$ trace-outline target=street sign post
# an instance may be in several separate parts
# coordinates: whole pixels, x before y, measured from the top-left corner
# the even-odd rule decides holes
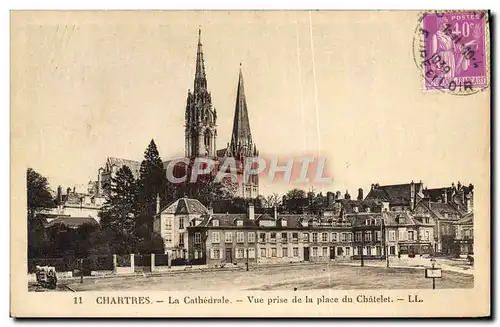
[[[435,259],[431,259],[432,268],[426,268],[425,271],[425,278],[432,278],[432,288],[435,289],[435,279],[438,278],[442,278],[442,269],[440,268],[435,268]]]

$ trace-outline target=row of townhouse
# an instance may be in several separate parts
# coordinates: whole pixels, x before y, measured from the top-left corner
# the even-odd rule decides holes
[[[343,260],[356,259],[363,255],[367,258],[381,258],[386,255],[405,255],[432,253],[434,239],[433,234],[434,227],[428,221],[412,216],[408,211],[396,212],[360,212],[344,213],[340,216],[296,214],[255,214],[253,205],[249,205],[247,214],[228,214],[212,213],[195,199],[182,198],[160,211],[155,218],[154,229],[162,235],[165,243],[165,251],[172,259],[181,258],[204,263],[210,266],[217,266],[229,264],[268,264],[313,261]]]

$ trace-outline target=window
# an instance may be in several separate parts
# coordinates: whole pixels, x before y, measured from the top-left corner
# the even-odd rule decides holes
[[[167,233],[166,235],[165,233],[165,243],[171,245],[172,241],[172,235],[171,233]]]
[[[376,254],[377,256],[381,256],[381,247],[380,246],[376,246]]]
[[[365,232],[364,236],[364,240],[367,241],[371,241],[372,239],[372,235],[371,231],[366,231],[368,232]]]
[[[313,250],[312,255],[316,257],[318,256],[318,248],[317,247],[313,247]]]
[[[179,229],[184,229],[184,219],[182,218],[180,219],[179,220]]]
[[[342,233],[341,236],[341,241],[344,242],[347,240],[347,233]]]
[[[266,248],[261,248],[260,251],[260,257],[265,258],[267,256],[266,253]]]
[[[429,235],[429,231],[425,231],[424,234],[424,240],[429,241],[430,237]]]
[[[259,233],[259,242],[265,242],[266,237],[265,234],[266,233]]]
[[[220,251],[219,249],[214,249],[211,251],[212,255],[212,259],[219,259],[220,257],[221,252]]]
[[[312,233],[312,241],[313,243],[317,243],[318,241],[318,233]]]
[[[271,248],[271,257],[277,257],[277,249],[275,248]]]
[[[406,240],[405,236],[405,232],[403,231],[399,231],[399,240]]]
[[[362,236],[362,232],[361,231],[357,231],[355,235],[355,241],[361,241]]]
[[[287,225],[287,220],[283,219],[281,222],[281,225],[284,227],[288,226]]]
[[[183,246],[184,244],[184,233],[179,233],[179,246]]]
[[[249,232],[248,235],[248,242],[251,243],[255,243],[255,232]]]
[[[366,249],[367,255],[372,255],[372,248],[369,246],[367,246]]]
[[[412,241],[414,240],[414,231],[408,231],[408,239]]]
[[[376,241],[380,241],[381,239],[381,231],[376,231],[375,233],[376,237]]]
[[[353,236],[353,234],[351,233],[347,233],[349,243],[350,242],[352,242]]]
[[[235,255],[237,259],[241,259],[244,258],[244,250],[243,248],[239,248],[236,250],[236,254]]]
[[[243,220],[237,220],[236,224],[238,225],[236,226],[243,226]]]
[[[236,233],[237,239],[237,243],[244,243],[244,232],[238,232]]]
[[[395,255],[395,246],[390,246],[390,250],[389,248],[390,252],[390,255]]]
[[[198,259],[198,250],[195,250],[194,253],[194,259]]]
[[[248,258],[255,258],[255,249],[253,248],[248,248]]]
[[[328,242],[328,233],[322,233],[322,242]]]
[[[225,232],[225,242],[228,243],[232,243],[233,240],[232,235],[233,235],[232,232]]]
[[[363,247],[359,246],[357,248],[357,252],[360,256],[363,252]]]
[[[165,221],[165,229],[171,229],[172,227],[172,220],[168,218]]]
[[[332,241],[335,242],[337,241],[337,233],[332,233]]]
[[[293,240],[297,240],[298,238],[298,233],[292,233],[292,238]]]
[[[389,241],[395,241],[395,231],[389,231]]]
[[[303,233],[303,238],[304,242],[309,242],[309,233]]]
[[[341,256],[342,254],[343,256],[343,248],[341,247],[337,247],[337,255]]]
[[[288,233],[283,232],[281,235],[282,241],[283,239],[285,243],[288,239]]]
[[[429,224],[429,219],[427,216],[425,219],[424,217],[424,222],[425,224]]]
[[[289,248],[286,247],[282,248],[282,257],[288,257],[288,249]]]
[[[200,244],[201,242],[201,233],[195,233],[194,238],[195,245],[196,244]]]
[[[274,232],[273,231],[270,235],[271,242],[276,242],[276,233]]]
[[[346,247],[345,250],[345,254],[346,256],[350,256],[350,247]]]
[[[293,257],[299,257],[299,248],[295,247],[293,249]]]
[[[322,250],[322,255],[325,257],[329,256],[328,255],[328,249],[327,247],[323,247]]]
[[[212,225],[217,227],[218,225],[219,227],[219,221],[217,219],[213,219],[215,220],[212,220]]]
[[[219,232],[212,232],[212,243],[220,243],[220,236]]]

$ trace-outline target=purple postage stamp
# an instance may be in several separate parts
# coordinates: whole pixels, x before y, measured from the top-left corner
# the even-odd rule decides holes
[[[471,12],[444,12],[426,13],[423,18],[423,26],[425,57],[423,63],[424,86],[425,90],[438,90],[469,93],[488,87],[488,72],[487,27],[486,11]]]

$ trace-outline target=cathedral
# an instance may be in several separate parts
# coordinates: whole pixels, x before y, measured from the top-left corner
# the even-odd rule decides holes
[[[258,156],[258,151],[252,139],[245,95],[243,77],[240,65],[232,131],[230,141],[225,148],[217,149],[217,112],[212,103],[211,94],[208,89],[201,37],[201,29],[199,29],[195,70],[194,87],[192,91],[188,89],[187,101],[185,111],[185,157],[189,159],[200,157],[206,157],[218,162],[219,167],[228,158],[234,158],[237,163],[237,187],[235,187],[235,196],[247,198],[256,198],[259,193],[259,180],[257,175],[250,175],[247,183],[244,178],[243,163],[245,158]],[[109,194],[113,177],[120,168],[125,164],[129,166],[135,178],[139,177],[140,162],[118,158],[109,157],[103,167],[98,169],[98,179],[96,185],[97,193]],[[169,161],[165,161],[165,168]]]

